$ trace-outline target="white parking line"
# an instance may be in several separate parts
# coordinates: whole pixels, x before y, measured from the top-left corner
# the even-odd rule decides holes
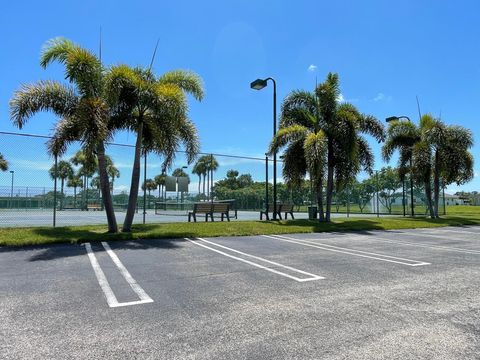
[[[276,240],[299,244],[305,246],[317,248],[322,250],[335,252],[377,260],[415,267],[418,266],[431,265],[427,262],[422,262],[415,260],[408,259],[386,255],[376,253],[357,250],[346,248],[320,243],[297,239],[284,236],[277,235],[273,236],[266,235],[262,235],[262,236]]]
[[[106,297],[109,307],[120,307],[154,302],[136,282],[121,262],[117,256],[106,242],[101,243],[125,279],[129,284],[134,292],[139,296],[140,300],[136,301],[126,302],[119,303],[103,271],[100,266],[96,257],[93,251],[90,243],[84,243],[90,261],[98,282]]]
[[[469,242],[473,240],[471,239],[460,238],[458,237],[452,238],[453,235],[449,234],[443,234],[439,232],[437,234],[430,232],[430,233],[418,231],[419,232],[412,233],[414,232],[405,232],[401,234],[404,235],[414,237],[427,237],[439,239],[444,239],[455,240],[463,242]]]
[[[292,279],[298,282],[304,282],[318,280],[325,278],[314,274],[313,274],[288,266],[259,257],[236,250],[201,238],[197,238],[198,240],[194,241],[188,238],[184,239],[194,244],[210,250],[228,257],[276,274]],[[237,253],[247,257],[253,258],[260,261],[282,268],[287,269],[294,272],[309,276],[306,278],[301,278],[287,274],[278,270],[235,256],[201,243],[202,242],[207,243],[217,247],[225,249],[231,252]]]
[[[480,255],[480,250],[463,249],[461,248],[449,247],[432,244],[420,244],[394,240],[389,239],[375,236],[373,237],[358,235],[354,235],[353,238],[361,239],[365,239],[382,242],[386,242],[395,244],[419,247],[436,249],[446,251],[458,252],[463,253],[471,254]]]
[[[479,235],[480,237],[480,232],[476,232],[472,231],[455,229],[456,230],[450,229],[440,228],[436,229],[438,228],[434,229],[425,229],[424,231],[432,233],[435,233],[439,232],[440,233],[445,232],[449,232],[463,234],[468,234]]]

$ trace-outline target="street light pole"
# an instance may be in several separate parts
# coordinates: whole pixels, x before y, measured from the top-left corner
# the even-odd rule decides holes
[[[411,210],[411,216],[414,217],[414,201],[413,180],[413,160],[412,162],[413,156],[413,151],[410,157],[410,180]],[[387,118],[386,119],[387,124],[388,123],[392,121],[397,121],[403,119],[405,119],[411,122],[411,119],[407,116],[392,116]]]
[[[267,86],[267,82],[268,80],[272,81],[273,85],[273,135],[275,138],[277,126],[276,121],[277,116],[276,113],[276,82],[273,78],[269,77],[265,79],[257,79],[250,84],[251,89],[260,90]],[[277,178],[277,151],[275,150],[273,154],[273,220],[277,220],[277,188],[276,184]],[[268,205],[267,210],[268,212]]]

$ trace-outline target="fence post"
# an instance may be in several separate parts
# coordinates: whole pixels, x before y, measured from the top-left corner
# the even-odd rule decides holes
[[[405,182],[405,177],[403,177],[402,184],[403,188],[402,195],[403,213],[404,218],[406,215],[406,205]]]
[[[58,157],[59,156],[55,155],[54,174],[55,172],[54,183],[54,194],[53,199],[54,197],[53,204],[53,227],[57,226],[56,225],[56,206],[57,188],[57,173]]]

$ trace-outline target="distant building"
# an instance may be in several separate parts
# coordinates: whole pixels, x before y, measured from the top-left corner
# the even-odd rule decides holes
[[[470,202],[466,199],[457,195],[445,194],[445,203],[447,206],[462,205],[468,205],[469,203]]]

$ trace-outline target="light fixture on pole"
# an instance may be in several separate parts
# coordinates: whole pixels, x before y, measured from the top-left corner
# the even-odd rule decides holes
[[[276,134],[276,130],[277,126],[276,125],[276,82],[273,78],[269,77],[265,79],[257,79],[250,84],[251,89],[260,90],[266,87],[268,80],[272,81],[273,85],[273,136],[277,135]],[[274,151],[273,156],[273,219],[276,220],[277,218],[277,188],[276,184],[277,174],[276,168],[277,170],[276,162],[277,164],[276,155],[276,151]],[[268,212],[268,205],[267,210]]]
[[[411,207],[411,215],[413,218],[414,214],[414,202],[413,181],[413,162],[412,160],[413,156],[413,152],[410,157],[410,179]],[[411,119],[407,116],[390,116],[385,119],[386,122],[389,123],[393,121],[399,121],[403,119],[407,120],[407,121],[411,122]]]

